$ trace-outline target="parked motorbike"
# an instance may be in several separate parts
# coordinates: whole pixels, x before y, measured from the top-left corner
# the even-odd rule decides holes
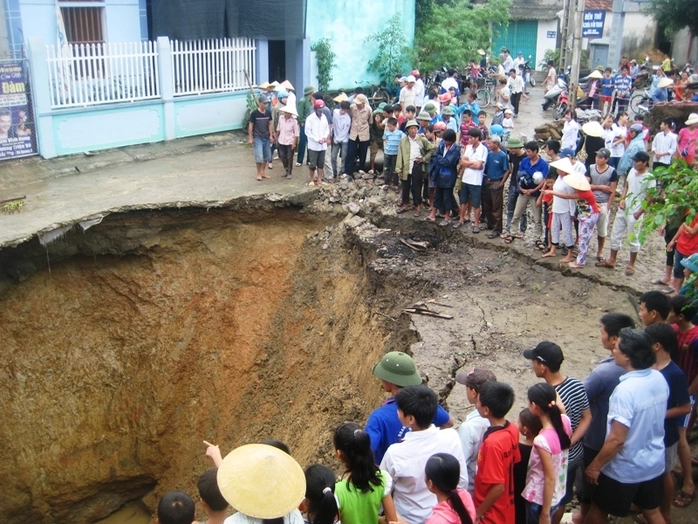
[[[543,110],[554,109],[555,118],[559,118],[563,115],[569,105],[568,87],[565,79],[567,75],[561,74],[558,78],[557,85],[546,92],[544,96],[544,102],[542,105]]]
[[[536,81],[533,76],[531,66],[530,68],[531,55],[529,55],[529,59],[523,63],[524,71],[524,82],[528,82],[532,88],[536,86]]]

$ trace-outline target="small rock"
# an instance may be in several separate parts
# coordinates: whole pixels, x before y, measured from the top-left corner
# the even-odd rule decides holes
[[[350,202],[347,206],[348,211],[353,214],[355,215],[359,213],[361,209],[359,205],[358,204],[354,202]]]

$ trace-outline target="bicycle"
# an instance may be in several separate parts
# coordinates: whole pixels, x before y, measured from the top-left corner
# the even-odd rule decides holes
[[[630,99],[629,106],[634,114],[646,113],[650,109],[652,104],[652,100],[649,91],[646,87],[641,94],[634,94]]]
[[[371,85],[364,88],[365,94],[372,108],[376,108],[380,103],[385,102],[386,104],[390,102],[390,95],[384,87],[380,85]],[[362,86],[363,82],[356,81],[355,83]]]

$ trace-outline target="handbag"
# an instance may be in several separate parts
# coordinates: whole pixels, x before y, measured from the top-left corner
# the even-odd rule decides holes
[[[586,134],[581,148],[579,152],[575,155],[575,159],[579,161],[584,162],[587,160],[588,156],[586,149],[586,138],[587,140]]]

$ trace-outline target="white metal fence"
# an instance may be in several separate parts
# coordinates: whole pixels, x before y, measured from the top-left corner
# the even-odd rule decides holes
[[[159,98],[160,92],[157,63],[158,55],[155,42],[129,42],[125,43],[72,44],[61,47],[47,46],[49,73],[51,88],[51,103],[53,108],[60,108]]]
[[[195,41],[170,41],[169,57],[163,51],[160,55],[156,42],[140,42],[89,44],[72,44],[61,47],[47,46],[48,65],[52,108],[65,108],[160,98],[162,90],[161,84],[171,83],[175,96],[244,90],[249,87],[248,81],[255,83],[255,40],[247,38]],[[159,78],[158,60],[171,60],[173,78]]]
[[[255,40],[247,38],[187,41],[172,41],[172,66],[174,77],[174,84],[175,96],[239,90],[248,89],[247,73],[250,82],[255,83]]]

